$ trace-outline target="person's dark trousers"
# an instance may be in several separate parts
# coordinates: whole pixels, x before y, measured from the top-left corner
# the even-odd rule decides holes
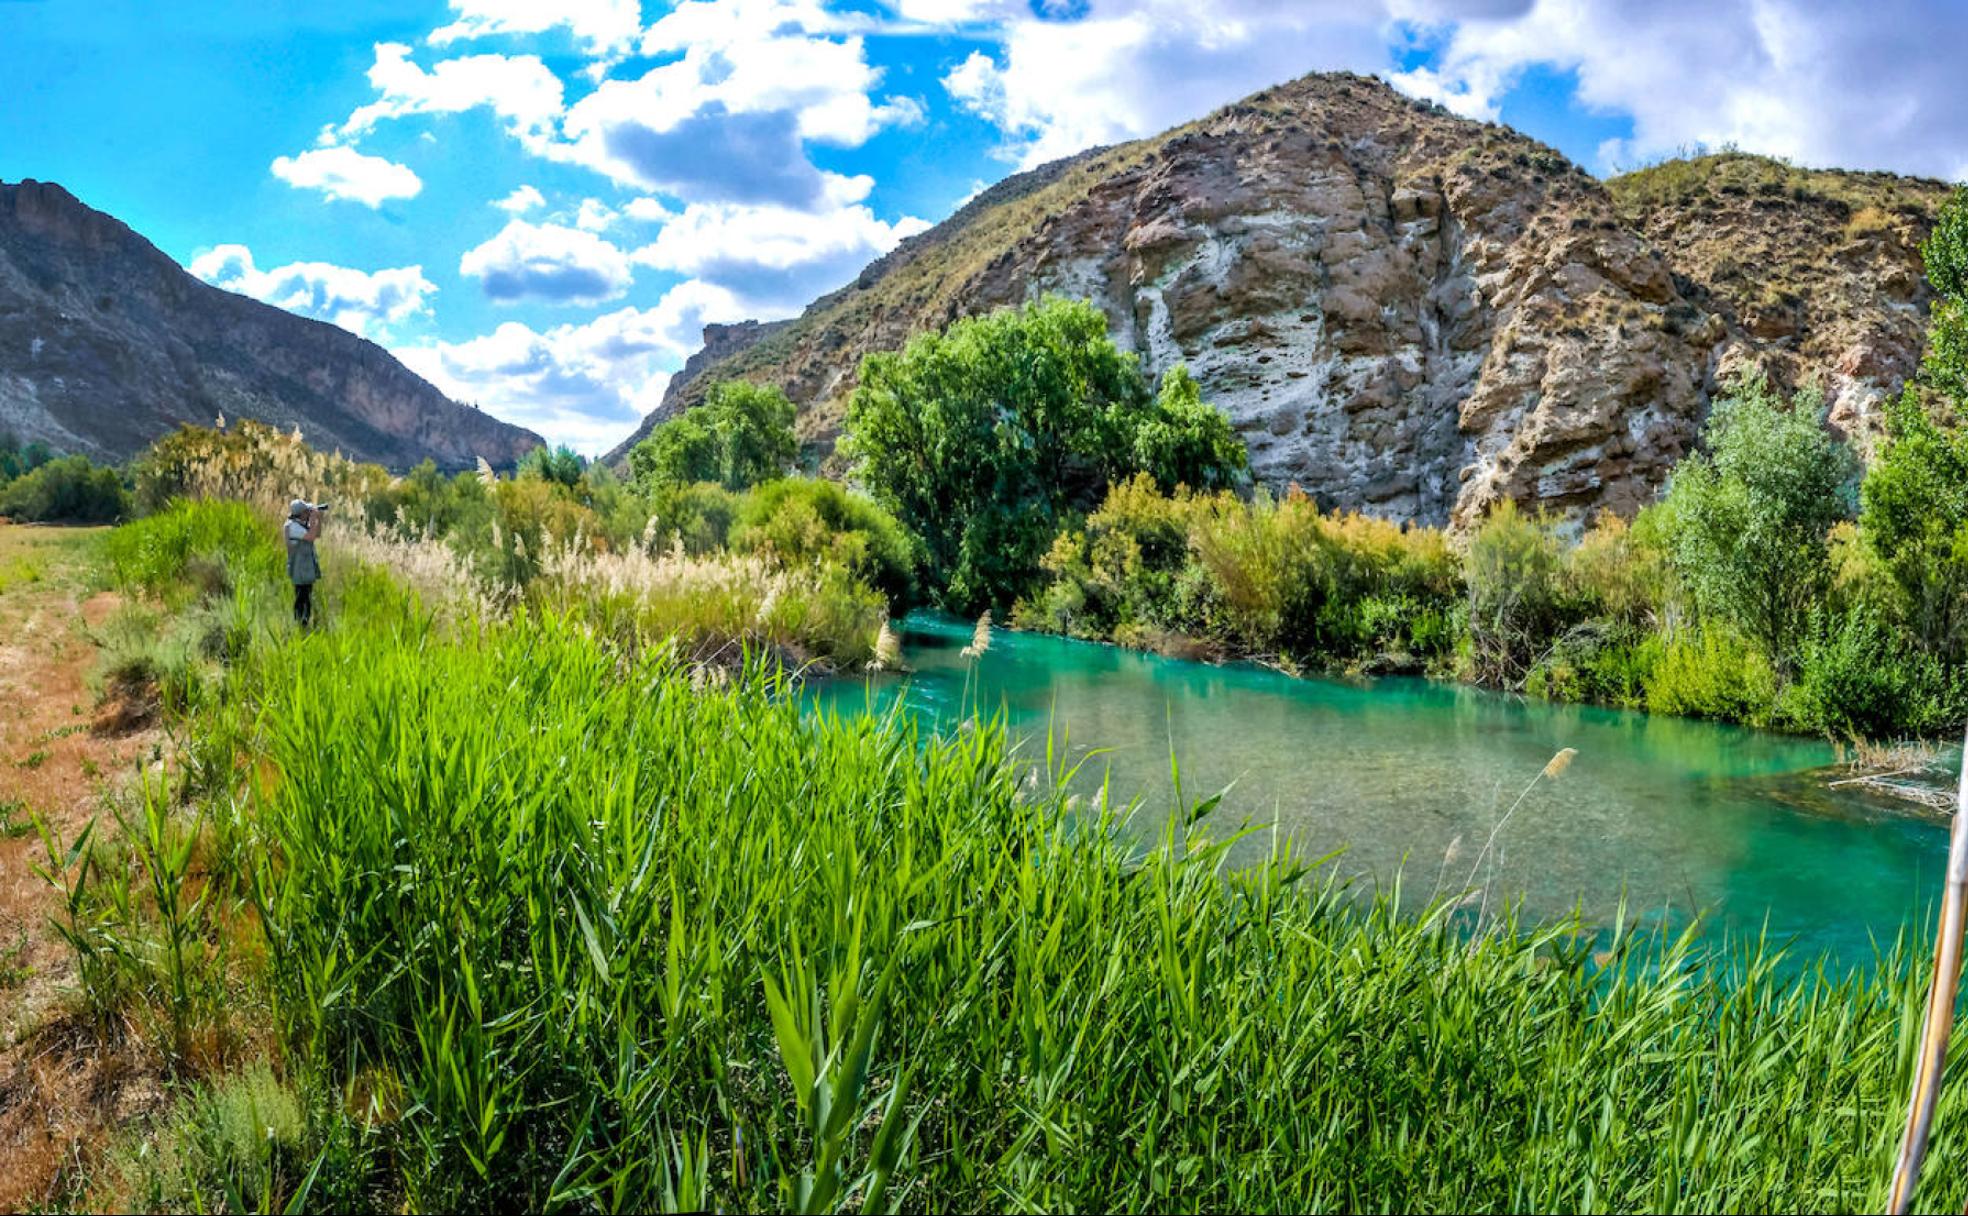
[[[295,584],[294,617],[297,624],[304,628],[311,626],[312,616],[312,599],[313,583]]]

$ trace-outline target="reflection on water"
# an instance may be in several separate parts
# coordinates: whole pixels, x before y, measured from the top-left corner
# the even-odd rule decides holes
[[[966,692],[987,711],[1002,709],[1014,733],[1067,730],[1076,750],[1102,748],[1118,796],[1142,795],[1156,815],[1169,806],[1171,748],[1191,798],[1231,786],[1215,822],[1277,822],[1310,854],[1345,847],[1342,868],[1383,879],[1404,865],[1407,885],[1426,894],[1455,846],[1446,885],[1460,887],[1491,829],[1556,751],[1569,746],[1579,753],[1563,776],[1537,784],[1501,836],[1498,892],[1522,897],[1531,915],[1559,915],[1577,905],[1593,920],[1610,920],[1624,891],[1631,919],[1706,910],[1713,926],[1754,934],[1767,922],[1773,936],[1861,962],[1873,936],[1889,940],[1936,892],[1946,847],[1944,828],[1909,815],[1885,814],[1862,795],[1831,789],[1806,772],[1834,760],[1829,744],[1692,720],[1538,702],[1418,679],[1302,680],[1247,666],[1214,667],[1044,636],[998,631],[992,649],[974,666],[958,654],[972,632],[968,622],[918,614],[903,632],[910,674],[824,684],[814,696],[844,711],[903,698],[912,709],[948,723],[961,714]]]

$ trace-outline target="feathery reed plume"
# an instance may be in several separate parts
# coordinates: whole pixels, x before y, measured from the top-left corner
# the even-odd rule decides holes
[[[512,592],[489,586],[476,572],[469,557],[458,554],[448,544],[427,536],[418,537],[360,524],[338,539],[338,551],[355,562],[386,568],[421,596],[426,604],[441,607],[449,615],[489,620],[504,614],[513,604]]]
[[[476,458],[478,479],[488,490],[496,488],[497,478],[488,461],[481,455]]]
[[[1455,863],[1461,854],[1464,837],[1461,833],[1456,833],[1446,847],[1442,861],[1438,869],[1438,874],[1431,900],[1440,893],[1447,869],[1451,865]]]
[[[634,546],[611,552],[547,540],[538,543],[539,571],[528,595],[563,608],[580,603],[589,619],[604,623],[618,635],[650,641],[671,636],[686,663],[729,663],[747,648],[765,648],[853,667],[867,662],[882,618],[880,596],[872,591],[843,597],[827,570],[788,568],[760,555],[720,552],[693,557],[679,544],[655,554]]]
[[[884,618],[877,633],[874,649],[874,657],[870,665],[871,670],[893,670],[901,667],[901,647],[898,635],[894,631],[889,620]]]
[[[1555,778],[1567,769],[1577,753],[1575,748],[1566,747],[1557,751],[1526,787],[1492,829],[1477,857],[1464,886],[1471,888],[1469,895],[1475,894],[1474,882],[1491,852],[1499,835],[1538,783],[1547,778]],[[1482,894],[1482,908],[1486,909],[1488,891],[1486,882]],[[1479,924],[1483,912],[1479,910],[1478,918]],[[1469,896],[1465,896],[1463,902],[1467,902]]]
[[[1964,925],[1968,918],[1968,749],[1965,745],[1957,803],[1951,825],[1949,853],[1935,952],[1935,962],[1905,1128],[1892,1178],[1887,1211],[1900,1216],[1908,1211],[1927,1147],[1940,1090],[1961,973]]]
[[[967,659],[977,659],[990,650],[992,642],[992,620],[991,613],[987,608],[977,620],[971,643],[962,649],[961,656]]]

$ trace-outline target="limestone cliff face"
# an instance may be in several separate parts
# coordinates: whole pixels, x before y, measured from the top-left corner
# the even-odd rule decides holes
[[[1603,507],[1629,513],[1648,500],[1696,438],[1719,376],[1748,357],[1774,354],[1786,379],[1846,376],[1829,390],[1840,399],[1886,391],[1912,367],[1912,357],[1857,355],[1883,330],[1916,332],[1923,321],[1917,269],[1905,275],[1905,242],[1925,232],[1912,204],[1879,241],[1887,253],[1849,257],[1850,299],[1793,319],[1785,348],[1767,320],[1676,261],[1691,240],[1669,212],[1619,195],[1548,148],[1505,128],[1462,120],[1362,77],[1312,76],[1259,94],[1187,127],[1009,179],[938,228],[915,238],[783,328],[672,383],[677,408],[719,377],[746,376],[780,383],[802,407],[802,431],[819,447],[831,445],[859,357],[965,315],[1055,292],[1095,300],[1109,315],[1115,337],[1156,375],[1184,362],[1249,443],[1254,473],[1272,485],[1297,484],[1328,506],[1435,524],[1465,522],[1504,497],[1579,517]],[[1816,224],[1770,232],[1771,242],[1817,240]],[[1791,256],[1800,268],[1825,256],[1816,244]]]
[[[122,223],[81,203],[60,186],[30,181],[0,186],[0,430],[99,458],[124,460],[183,422],[210,425],[218,414],[299,429],[315,447],[400,468],[428,458],[447,468],[470,467],[478,457],[506,466],[541,441],[532,433],[451,401],[380,347],[337,327],[301,317],[202,283]]]

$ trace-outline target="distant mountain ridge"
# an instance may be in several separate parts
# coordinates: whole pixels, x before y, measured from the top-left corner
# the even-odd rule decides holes
[[[100,459],[125,460],[182,423],[209,425],[221,414],[300,430],[310,445],[399,469],[429,459],[448,469],[471,467],[479,457],[505,467],[542,442],[538,435],[453,401],[378,345],[345,330],[203,283],[119,220],[84,205],[60,185],[29,180],[0,185],[0,430]]]
[[[661,406],[610,459],[618,459],[656,422],[696,402],[716,379],[745,377],[782,385],[799,406],[802,437],[830,453],[861,357],[965,316],[1053,292],[1091,299],[1107,313],[1114,336],[1155,374],[1185,362],[1248,442],[1256,476],[1275,487],[1296,483],[1328,506],[1435,524],[1466,521],[1503,497],[1577,517],[1604,507],[1626,512],[1649,500],[1696,438],[1714,392],[1733,371],[1755,364],[1784,384],[1819,383],[1841,428],[1863,436],[1877,421],[1879,402],[1918,366],[1928,302],[1917,251],[1949,186],[1921,179],[1798,169],[1762,158],[1723,154],[1599,182],[1552,149],[1506,127],[1462,119],[1370,78],[1330,73],[1284,83],[1160,136],[1091,152],[1006,179],[787,322],[724,329],[671,383]]]

